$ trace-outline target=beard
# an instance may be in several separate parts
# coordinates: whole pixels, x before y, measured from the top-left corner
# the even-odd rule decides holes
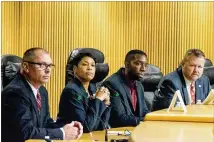
[[[140,81],[141,79],[141,77],[137,74],[130,70],[128,73],[129,78],[132,80],[136,80]]]

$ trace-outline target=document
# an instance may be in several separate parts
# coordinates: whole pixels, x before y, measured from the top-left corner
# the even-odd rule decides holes
[[[212,90],[210,91],[208,96],[207,97],[203,102],[202,104],[205,105],[214,104],[214,89],[210,89]]]

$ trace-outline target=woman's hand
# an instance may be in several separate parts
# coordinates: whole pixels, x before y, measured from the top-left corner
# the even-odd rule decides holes
[[[98,99],[101,99],[99,100],[104,101],[105,105],[106,103],[109,104],[110,102],[110,93],[108,89],[104,87],[101,87],[96,93],[95,97]]]
[[[104,102],[108,107],[110,104],[110,93],[111,92],[107,93],[107,95],[104,101]]]

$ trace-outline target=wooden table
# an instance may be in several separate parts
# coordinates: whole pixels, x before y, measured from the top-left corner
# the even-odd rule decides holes
[[[179,142],[214,142],[214,124],[212,123],[204,123],[184,122],[177,122],[157,121],[146,121],[137,126],[133,131],[132,134],[129,139],[129,142]]]
[[[214,123],[214,105],[190,105],[188,106],[187,107],[187,111],[186,113],[181,111],[181,109],[177,108],[173,108],[175,109],[167,113],[167,109],[165,109],[153,112],[147,114],[144,120],[145,121],[169,121],[186,122],[203,122]]]
[[[95,132],[88,133],[84,133],[80,139],[78,140],[53,140],[53,142],[78,142],[76,141],[81,142],[89,142],[100,141],[104,141],[105,139],[105,131],[93,131]],[[114,128],[107,130],[110,131],[123,131],[128,130],[132,132],[134,128],[135,127],[121,127],[119,128]],[[123,136],[119,135],[121,136],[115,135],[108,135],[108,141],[111,141],[111,139],[127,139],[130,137],[128,136]],[[43,140],[36,140],[30,139],[32,140],[28,140],[25,142],[46,142]]]

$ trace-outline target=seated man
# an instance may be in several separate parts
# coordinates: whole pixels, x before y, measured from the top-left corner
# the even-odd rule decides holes
[[[79,138],[82,134],[83,129],[81,124],[78,122],[72,122],[68,124],[61,128],[58,128],[57,126],[50,117],[48,102],[48,93],[43,84],[48,82],[51,72],[51,67],[53,67],[52,61],[50,56],[48,52],[42,48],[32,48],[27,50],[24,54],[23,61],[22,60],[21,70],[10,84],[7,85],[2,92],[2,99],[1,103],[2,113],[2,142],[23,142],[29,139],[43,139],[47,138],[52,139],[72,139]]]
[[[163,77],[158,86],[158,91],[155,96],[153,102],[153,110],[157,110],[161,109],[168,108],[174,95],[175,91],[180,90],[185,105],[194,104],[195,104],[197,100],[201,100],[201,102],[206,98],[209,93],[210,89],[211,89],[209,80],[207,76],[202,75],[205,61],[205,56],[204,54],[201,50],[197,49],[191,49],[186,52],[180,67],[176,69],[177,70],[171,73],[170,73],[164,77]]]
[[[146,69],[147,63],[147,56],[143,51],[139,50],[132,50],[127,53],[127,54],[125,58],[125,68],[121,68],[115,73],[108,78],[107,78],[103,84],[103,86],[107,87],[109,89],[111,96],[111,103],[112,107],[110,121],[110,125],[113,127],[130,126],[134,126],[138,125],[140,121],[143,121],[144,117],[148,112],[144,97],[144,89],[141,82],[139,80],[143,75]]]

